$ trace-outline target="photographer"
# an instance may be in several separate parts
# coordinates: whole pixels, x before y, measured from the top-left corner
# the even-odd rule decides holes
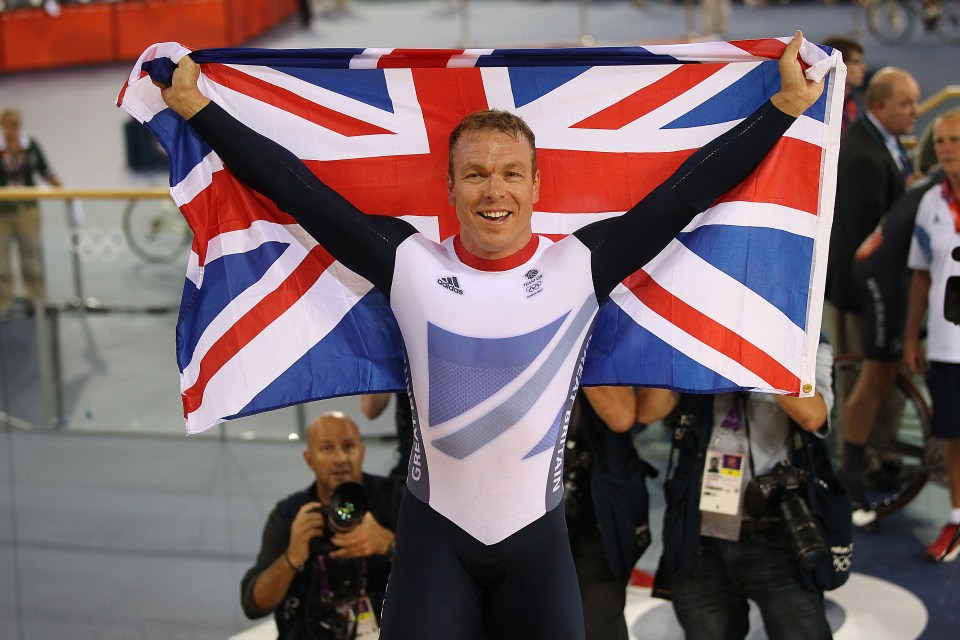
[[[394,484],[383,478],[361,472],[365,449],[356,424],[342,413],[330,412],[322,415],[309,425],[304,460],[316,477],[310,486],[279,501],[267,520],[257,561],[246,573],[241,582],[241,603],[248,618],[256,619],[274,612],[280,639],[308,639],[329,640],[376,638],[379,625],[379,616],[393,554],[395,525],[399,502]]]
[[[934,122],[932,138],[937,159],[947,178],[927,191],[920,203],[908,263],[913,270],[904,341],[904,359],[915,373],[926,373],[933,409],[931,433],[944,440],[944,463],[948,474],[951,503],[949,519],[936,540],[927,547],[926,554],[932,560],[943,563],[955,560],[960,553],[960,407],[960,303],[957,277],[960,273],[960,204],[960,108],[943,112]],[[919,339],[924,313],[928,308],[927,329],[927,366]]]
[[[649,500],[645,479],[656,475],[656,470],[640,458],[629,432],[636,422],[636,400],[634,387],[581,387],[572,406],[564,462],[564,503],[568,530],[583,607],[586,640],[625,640],[629,637],[624,612],[627,585],[635,564],[651,542],[648,520]]]
[[[751,599],[758,605],[768,637],[783,639],[820,639],[832,637],[824,609],[823,590],[836,587],[846,579],[850,558],[850,501],[831,472],[823,435],[833,398],[831,387],[832,350],[823,342],[818,348],[815,396],[804,398],[758,393],[727,393],[710,396],[677,395],[665,390],[649,390],[638,398],[638,415],[643,415],[647,403],[663,409],[645,420],[664,417],[673,409],[673,451],[665,485],[666,501],[662,552],[652,595],[670,599],[687,640],[745,638],[750,630],[748,614]],[[713,458],[717,459],[719,473],[706,473]]]

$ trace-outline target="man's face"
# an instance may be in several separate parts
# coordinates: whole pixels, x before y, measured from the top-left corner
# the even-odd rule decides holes
[[[307,449],[303,455],[307,464],[315,474],[318,491],[322,500],[327,503],[333,490],[340,484],[347,481],[360,482],[362,478],[362,464],[365,450],[356,426],[346,417],[325,415],[311,425],[307,435]]]
[[[0,130],[2,130],[3,136],[8,142],[8,144],[19,139],[20,126],[18,122],[11,118],[4,118],[0,123]]]
[[[890,98],[880,103],[873,113],[890,134],[898,136],[911,133],[917,120],[920,92],[918,85],[911,77],[901,76],[894,81],[892,94]]]
[[[953,182],[960,182],[960,117],[949,117],[940,121],[935,127],[933,133],[934,148],[938,162]]]
[[[463,137],[457,142],[452,154],[451,173],[448,177],[448,201],[455,206],[460,225],[460,233],[463,246],[471,253],[484,259],[496,259],[512,255],[527,245],[532,235],[531,221],[533,206],[539,198],[539,172],[533,168],[533,151],[528,141],[499,132],[493,131]]]

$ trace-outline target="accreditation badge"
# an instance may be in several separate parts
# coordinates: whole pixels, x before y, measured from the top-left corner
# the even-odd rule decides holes
[[[379,628],[371,601],[368,595],[365,594],[356,600],[354,610],[357,622],[355,638],[359,640],[375,640],[379,638]]]
[[[707,449],[699,505],[700,511],[728,515],[738,515],[740,511],[741,498],[744,481],[744,472],[747,462],[747,452],[731,452],[718,449]]]

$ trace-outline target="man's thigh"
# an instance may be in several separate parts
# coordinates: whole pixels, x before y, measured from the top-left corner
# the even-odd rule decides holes
[[[749,630],[749,605],[735,578],[731,573],[729,563],[737,543],[709,538],[701,538],[701,552],[694,567],[687,575],[672,575],[673,607],[687,640],[738,640],[744,638]]]
[[[822,592],[807,591],[800,583],[797,563],[792,554],[786,533],[778,527],[741,541],[739,547],[741,553],[739,563],[743,571],[744,590],[748,598],[756,603],[760,611],[766,633],[771,638],[787,640],[823,640],[832,636],[826,619]]]

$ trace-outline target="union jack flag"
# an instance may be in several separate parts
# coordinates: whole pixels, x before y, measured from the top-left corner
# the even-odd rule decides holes
[[[289,149],[358,208],[371,214],[401,216],[436,241],[457,233],[457,217],[446,199],[447,136],[456,124],[473,110],[498,107],[520,114],[535,132],[542,182],[533,231],[556,239],[595,219],[621,214],[672,173],[693,151],[743,119],[779,89],[778,60],[789,38],[645,47],[465,50],[337,49],[299,50],[216,49],[191,52],[202,69],[201,90],[240,120]],[[366,281],[341,265],[270,201],[244,186],[183,120],[166,108],[150,77],[169,77],[172,65],[191,50],[174,43],[152,45],[135,65],[117,103],[152,131],[169,154],[171,193],[195,233],[178,323],[176,344],[187,432],[198,432],[224,420],[325,397],[405,388],[403,342],[385,299]],[[706,393],[743,388],[804,395],[812,393],[828,239],[832,217],[845,68],[833,52],[805,42],[800,52],[810,75],[829,76],[823,98],[795,123],[751,177],[704,212],[658,257],[619,286],[599,316],[582,377],[583,384],[637,384]]]

